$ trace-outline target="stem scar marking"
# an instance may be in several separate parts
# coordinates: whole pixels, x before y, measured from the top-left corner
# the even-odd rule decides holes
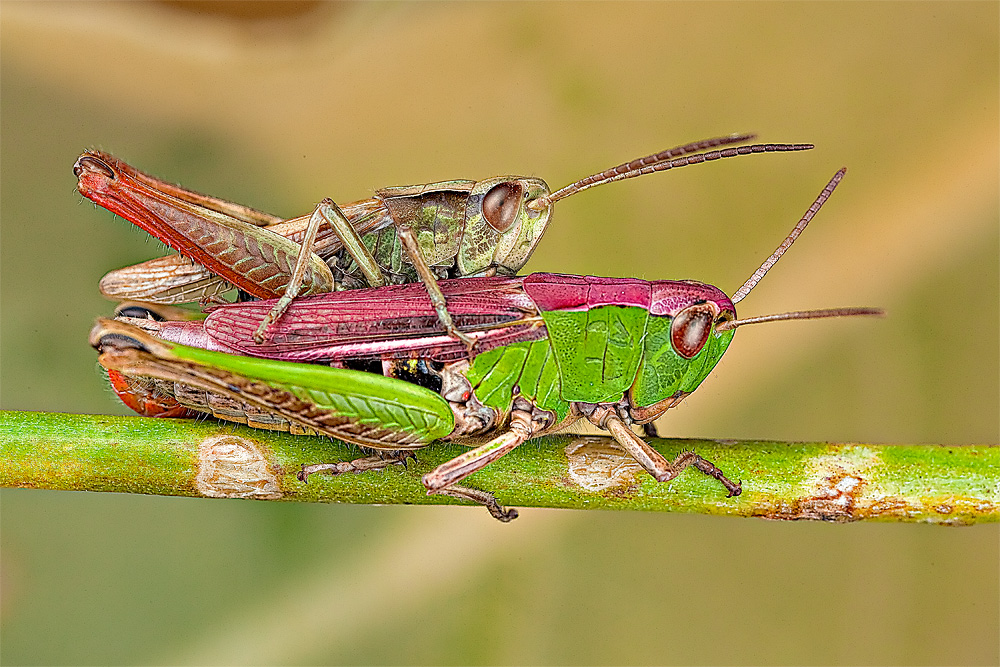
[[[221,435],[208,437],[200,443],[198,455],[198,473],[195,480],[196,489],[204,496],[226,498],[279,499],[282,495],[276,476],[272,470],[268,460],[252,441],[233,435]]]
[[[588,437],[581,437],[573,440],[565,448],[568,464],[569,477],[572,482],[587,491],[596,492],[612,489],[619,492],[628,492],[638,486],[637,476],[646,474],[644,468],[615,443],[611,442],[606,438]]]

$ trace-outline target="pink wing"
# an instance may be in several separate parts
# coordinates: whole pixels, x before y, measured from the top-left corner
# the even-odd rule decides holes
[[[205,322],[206,333],[220,343],[245,355],[300,362],[335,362],[346,359],[405,358],[417,356],[443,361],[467,357],[467,351],[462,343],[444,333],[423,284],[416,283],[379,288],[344,291],[297,299],[269,332],[269,339],[263,344],[254,343],[252,336],[260,322],[273,306],[274,300],[260,301],[223,306],[213,311]],[[522,288],[523,277],[491,277],[444,280],[440,284],[456,326],[478,342],[477,353],[522,340],[536,340],[547,335],[534,304]]]

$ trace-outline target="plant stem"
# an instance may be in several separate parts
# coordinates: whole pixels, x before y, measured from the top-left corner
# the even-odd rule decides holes
[[[964,524],[1000,521],[1000,445],[889,445],[657,439],[650,443],[670,459],[689,449],[718,465],[730,479],[743,481],[743,495],[728,499],[719,483],[688,467],[673,481],[658,484],[608,438],[557,434],[531,441],[469,478],[469,486],[494,492],[500,502],[508,505],[586,509],[632,509],[759,517],[840,521],[877,520]],[[450,504],[459,502],[445,496],[427,496],[420,480],[421,475],[466,449],[442,442],[418,451],[416,461],[381,472],[312,477],[307,484],[295,478],[302,464],[353,459],[364,455],[358,448],[322,437],[295,436],[219,422],[25,412],[0,412],[0,486],[10,487],[316,502],[399,504]]]

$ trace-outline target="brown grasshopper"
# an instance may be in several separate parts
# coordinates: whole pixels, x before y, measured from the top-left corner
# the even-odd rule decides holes
[[[110,298],[158,303],[213,302],[233,286],[258,299],[282,297],[258,327],[254,338],[262,342],[270,325],[278,319],[296,296],[328,292],[337,289],[423,281],[443,329],[472,349],[473,339],[456,329],[437,281],[448,277],[514,275],[527,261],[548,225],[554,202],[597,185],[697,163],[750,154],[811,149],[811,144],[759,144],[735,146],[755,138],[752,134],[736,134],[678,146],[593,174],[554,192],[538,177],[501,176],[479,181],[461,180],[379,189],[373,197],[340,206],[328,198],[319,203],[311,215],[287,220],[235,203],[190,191],[143,173],[112,156],[94,150],[83,153],[74,166],[79,192],[89,199],[133,222],[180,253],[112,272],[101,281],[101,291]]]

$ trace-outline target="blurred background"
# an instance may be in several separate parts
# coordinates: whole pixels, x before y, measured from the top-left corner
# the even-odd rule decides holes
[[[558,203],[552,226],[525,270],[703,280],[732,293],[769,254],[839,166],[849,166],[848,177],[797,245],[740,306],[741,316],[854,304],[883,306],[888,318],[776,324],[742,329],[724,360],[694,396],[658,423],[666,436],[959,444],[998,442],[998,177],[998,5],[994,3],[526,3],[422,4],[285,2],[5,3],[0,14],[0,221],[2,225],[2,408],[126,415],[107,387],[85,338],[93,319],[113,309],[96,289],[107,270],[165,254],[161,244],[78,196],[71,168],[81,149],[98,147],[166,180],[289,217],[308,212],[324,196],[352,202],[386,186],[509,174],[539,175],[555,188],[606,167],[680,143],[733,132],[756,131],[764,142],[815,142],[813,152],[746,157],[612,184]],[[15,490],[2,491],[1,663],[8,664],[735,664],[996,664],[998,660],[998,527],[786,524],[702,516],[526,510],[515,524],[499,525],[478,508],[320,506]]]

